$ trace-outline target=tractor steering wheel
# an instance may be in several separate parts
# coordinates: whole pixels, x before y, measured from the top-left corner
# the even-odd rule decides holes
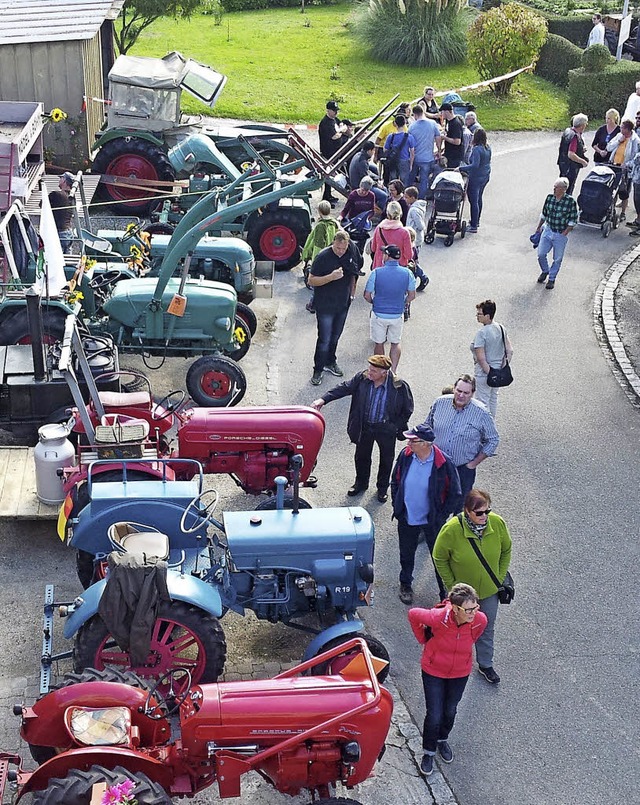
[[[183,390],[175,390],[166,395],[155,405],[152,411],[152,419],[155,421],[162,421],[170,416],[182,405],[186,398],[186,392]],[[163,413],[160,412],[164,409]]]
[[[106,271],[101,274],[97,274],[90,282],[91,287],[94,291],[102,289],[119,281],[123,276],[121,271],[116,269]]]
[[[143,713],[152,720],[160,720],[176,713],[189,694],[192,683],[192,675],[188,668],[181,667],[171,669],[158,678],[155,683],[149,691],[143,706]],[[168,690],[164,695],[158,692],[159,687],[168,680],[170,685]],[[177,681],[182,677],[186,677],[186,685]],[[154,697],[158,700],[152,706],[151,701]],[[181,687],[180,693],[175,691]]]
[[[143,222],[139,222],[135,224],[133,223],[128,227],[126,228],[120,238],[120,242],[124,243],[129,240],[139,235],[143,228]]]
[[[217,505],[218,499],[218,494],[217,490],[209,489],[202,492],[191,501],[183,512],[180,522],[180,529],[182,533],[187,534],[195,533],[207,520],[209,515],[213,513]],[[189,514],[195,515],[196,519],[196,524],[190,528],[186,527],[187,518]],[[205,506],[203,511],[199,506],[206,495],[213,495],[212,500]]]

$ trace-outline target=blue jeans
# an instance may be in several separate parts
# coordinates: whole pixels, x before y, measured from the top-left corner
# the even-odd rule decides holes
[[[487,617],[487,625],[481,636],[476,643],[476,658],[479,666],[484,668],[493,666],[494,636],[495,622],[499,604],[497,592],[496,594],[480,600],[480,609]]]
[[[447,739],[453,726],[457,710],[457,706],[461,699],[468,680],[468,676],[453,679],[436,677],[422,671],[422,680],[425,699],[426,713],[424,721],[422,742],[424,753],[435,754],[438,741],[443,741]]]
[[[336,351],[338,342],[343,330],[348,312],[348,306],[339,311],[327,313],[321,312],[316,312],[317,328],[317,339],[314,358],[314,372],[322,372],[323,368],[336,362]]]
[[[567,236],[559,232],[554,232],[545,223],[541,236],[537,251],[539,265],[542,272],[549,274],[549,280],[555,281],[560,269],[567,243]],[[553,251],[553,261],[551,267],[549,267],[547,256],[552,249]]]
[[[473,487],[476,476],[476,469],[471,469],[464,464],[456,467],[459,477],[461,488],[462,500],[464,501],[467,495]]]
[[[467,195],[470,206],[470,228],[477,228],[479,225],[483,204],[483,196],[484,190],[489,180],[489,176],[485,179],[479,180],[474,180],[470,179],[467,186]]]
[[[400,583],[408,586],[412,586],[415,561],[415,556],[421,533],[423,534],[431,555],[437,535],[437,530],[427,524],[423,525],[411,525],[407,523],[405,517],[401,515],[398,519],[398,529],[400,560],[401,569],[400,574]],[[441,601],[447,596],[446,589],[434,565],[434,569]]]
[[[420,200],[425,200],[430,186],[431,178],[435,168],[435,161],[427,162],[414,162],[409,178],[409,185],[417,187]],[[416,186],[416,179],[419,182]]]

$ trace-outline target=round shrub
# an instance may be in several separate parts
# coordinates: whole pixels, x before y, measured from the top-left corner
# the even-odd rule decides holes
[[[492,9],[486,13],[480,15],[470,27],[468,37],[468,53],[469,59],[484,80],[497,77],[536,62],[539,53],[547,37],[547,25],[545,20],[532,11],[516,3],[511,3]],[[495,95],[507,95],[515,79],[511,78],[490,86]]]
[[[614,59],[605,45],[599,44],[595,44],[584,50],[582,57],[582,66],[585,71],[591,73],[596,73],[600,72],[607,66],[612,63]]]
[[[561,87],[566,87],[568,82],[568,72],[581,66],[583,51],[564,37],[549,33],[547,39],[540,52],[535,72],[542,77]]]

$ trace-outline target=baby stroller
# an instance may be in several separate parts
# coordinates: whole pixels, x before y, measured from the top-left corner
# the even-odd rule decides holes
[[[448,247],[452,245],[456,233],[460,233],[461,238],[465,238],[467,223],[462,219],[466,186],[466,179],[463,175],[456,171],[445,170],[436,176],[432,184],[433,198],[432,213],[427,225],[425,236],[425,242],[430,245],[435,239],[436,234],[445,235],[444,245]]]
[[[356,215],[351,219],[344,219],[342,223],[342,229],[349,234],[350,238],[356,245],[361,255],[364,255],[365,242],[369,239],[372,228],[371,218],[374,211],[366,211]]]
[[[582,183],[580,193],[577,199],[579,212],[578,223],[585,226],[600,229],[604,238],[608,237],[612,229],[618,228],[618,216],[615,210],[615,206],[621,182],[622,170],[619,166],[597,165],[589,172]]]

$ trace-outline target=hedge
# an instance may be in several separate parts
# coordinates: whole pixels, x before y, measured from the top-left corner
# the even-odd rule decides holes
[[[601,73],[586,73],[582,68],[569,70],[568,99],[570,115],[580,112],[587,114],[591,119],[599,121],[603,119],[608,108],[615,108],[623,115],[630,94],[634,91],[635,82],[640,79],[640,65],[626,60],[622,60],[605,68]]]
[[[567,86],[569,70],[581,67],[582,50],[564,37],[549,33],[546,41],[541,50],[535,70],[536,74],[563,88]]]
[[[221,0],[221,4],[225,11],[230,12],[244,11],[280,7],[301,7],[301,0]],[[338,0],[305,0],[305,6],[317,4],[322,5],[332,5]]]
[[[547,20],[549,33],[561,36],[578,46],[584,48],[588,39],[589,34],[593,26],[592,19],[592,14],[562,16],[536,8],[523,2],[522,4],[528,7],[533,7],[538,14]]]

